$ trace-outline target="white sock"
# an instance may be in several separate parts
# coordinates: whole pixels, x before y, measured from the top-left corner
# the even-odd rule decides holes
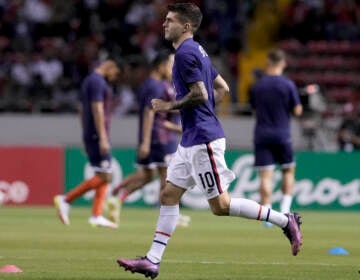
[[[283,213],[289,213],[290,211],[293,196],[291,195],[286,194],[284,195],[283,195],[280,205],[280,212]]]
[[[165,250],[167,243],[174,231],[176,227],[178,221],[179,213],[179,204],[174,206],[161,206],[158,220],[155,233],[154,239],[150,249],[146,255],[149,260],[154,263],[159,263]]]
[[[283,228],[288,224],[288,217],[281,213],[264,206],[263,206],[252,200],[241,198],[231,198],[230,204],[229,215],[234,216],[244,217],[250,219],[255,219],[263,221],[268,221]]]
[[[268,208],[272,209],[272,204],[264,204],[263,206],[267,207]]]

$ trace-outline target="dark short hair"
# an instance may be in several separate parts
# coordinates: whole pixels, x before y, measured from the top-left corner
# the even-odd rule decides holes
[[[176,3],[172,4],[168,4],[168,11],[171,12],[177,13],[179,16],[179,20],[183,23],[190,22],[192,29],[193,33],[195,33],[198,29],[201,23],[203,17],[202,12],[201,12],[199,7],[193,3]]]
[[[157,68],[159,65],[168,60],[171,53],[167,50],[160,50],[151,61],[150,66],[153,69]]]
[[[286,60],[286,55],[284,51],[280,49],[273,49],[268,52],[267,57],[270,62],[274,64],[277,64],[282,61]]]
[[[124,71],[125,63],[123,59],[118,56],[110,56],[106,59],[109,60],[110,60],[114,62],[121,72],[123,72]]]
[[[144,56],[141,54],[134,54],[132,55],[128,55],[126,58],[125,64],[130,68],[133,69],[143,67],[147,68],[149,65],[148,61],[145,56]]]

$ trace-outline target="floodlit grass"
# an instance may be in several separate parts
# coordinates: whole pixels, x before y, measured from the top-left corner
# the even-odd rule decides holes
[[[212,216],[209,211],[181,210],[185,214],[190,215],[192,220],[189,228],[178,228],[170,241],[162,263],[158,279],[176,280],[277,279],[327,279],[360,279],[360,214],[353,212],[303,212],[303,223],[304,246],[297,257],[291,256],[289,242],[277,227],[265,228],[261,223],[238,218]],[[52,208],[35,208],[1,207],[0,212],[0,267],[6,264],[12,264],[21,268],[24,273],[14,274],[0,273],[0,279],[53,280],[67,279],[76,280],[118,280],[145,279],[143,275],[126,272],[118,267],[115,261],[118,257],[135,257],[146,253],[151,243],[158,212],[158,209],[141,209],[123,208],[121,226],[116,230],[90,227],[86,222],[91,210],[84,208],[73,208],[71,214],[71,226],[67,227],[61,224]],[[330,255],[326,252],[333,247],[342,247],[349,251],[350,255]]]

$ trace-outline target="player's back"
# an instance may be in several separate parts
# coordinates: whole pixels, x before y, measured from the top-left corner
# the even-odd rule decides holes
[[[111,93],[105,80],[101,75],[95,72],[91,72],[83,81],[80,93],[80,101],[82,104],[83,116],[82,114],[83,137],[90,140],[97,136],[92,109],[92,102],[98,102],[96,101],[104,102],[105,120],[105,124],[107,132],[109,133],[110,117],[109,105],[110,103]]]
[[[259,81],[255,83],[251,90],[250,104],[256,109],[256,123],[255,134],[256,138],[271,138],[288,140],[290,137],[290,115],[293,109],[298,102],[297,90],[293,82],[282,76],[270,75],[264,75]]]
[[[177,49],[175,55],[175,59],[173,69],[173,80],[176,91],[176,100],[181,99],[189,93],[188,85],[196,82],[203,81],[208,94],[208,101],[190,108],[185,108],[180,110],[183,133],[181,141],[181,145],[187,147],[212,141],[216,139],[224,137],[224,133],[219,121],[216,116],[215,111],[215,99],[214,95],[213,82],[218,73],[212,65],[208,56],[202,46],[190,38],[185,40]]]

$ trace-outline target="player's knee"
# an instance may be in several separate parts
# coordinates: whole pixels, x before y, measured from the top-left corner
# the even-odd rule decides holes
[[[153,176],[149,174],[146,174],[143,179],[144,180],[144,184],[148,184],[149,183],[153,180]]]
[[[272,193],[272,189],[269,187],[261,187],[260,192],[262,196],[270,196]]]
[[[227,216],[229,215],[230,203],[231,200],[229,194],[226,192],[225,192],[220,195],[216,197],[209,200],[208,200],[212,213],[217,216]]]
[[[152,170],[142,170],[141,175],[142,182],[144,185],[149,183],[153,180],[154,176]]]
[[[160,192],[160,201],[161,205],[167,205],[171,204],[173,199],[171,193],[167,188],[163,188]]]
[[[211,206],[211,210],[214,215],[219,216],[228,216],[229,214],[229,207],[221,206]]]
[[[290,167],[286,167],[282,169],[282,171],[284,175],[288,175],[292,176],[295,172],[295,166],[288,166]]]
[[[170,188],[167,184],[161,191],[160,189],[160,201],[161,205],[174,205],[179,204],[180,199],[181,195],[178,194],[176,190],[171,187]]]

